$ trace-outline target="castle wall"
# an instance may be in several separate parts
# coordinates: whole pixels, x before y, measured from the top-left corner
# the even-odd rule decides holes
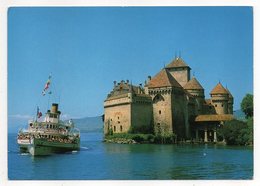
[[[178,91],[175,91],[175,92],[172,96],[173,117],[173,131],[176,135],[177,134],[178,139],[185,138],[189,136],[190,134],[190,128],[188,120],[188,114],[187,103],[185,100],[184,94]]]
[[[230,102],[228,105],[228,114],[233,114],[233,103],[231,104]]]
[[[131,121],[133,128],[141,131],[142,133],[144,129],[145,130],[152,129],[152,121],[153,117],[152,106],[151,98],[143,99],[138,97],[133,99],[133,102],[131,106]]]
[[[228,105],[228,114],[233,114],[233,102],[234,102],[233,98],[230,98],[229,96]]]
[[[116,99],[110,100],[105,101],[104,105],[105,109],[104,114],[105,114],[104,123],[104,134],[106,134],[109,132],[109,128],[113,130],[113,133],[119,133],[128,132],[129,128],[130,130],[131,120],[131,103],[132,99],[131,95],[128,94],[128,95],[129,96]]]
[[[171,99],[171,95],[167,91],[163,92],[165,91],[161,92],[159,92],[151,95],[153,100],[153,113],[154,127],[155,133],[164,133],[166,132],[171,133],[173,132],[172,123],[172,107],[171,103],[172,103]]]
[[[195,115],[202,114],[204,113],[203,106],[205,101],[204,90],[187,90],[190,94],[194,96],[195,100],[195,111],[193,111],[197,114]]]

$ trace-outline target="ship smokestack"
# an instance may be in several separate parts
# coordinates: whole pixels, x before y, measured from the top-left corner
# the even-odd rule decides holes
[[[57,113],[58,111],[58,104],[57,103],[53,103],[51,109],[52,114],[53,113]]]

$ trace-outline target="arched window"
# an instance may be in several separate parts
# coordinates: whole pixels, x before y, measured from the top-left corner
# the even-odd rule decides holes
[[[121,124],[120,126],[120,130],[122,133],[123,128]]]

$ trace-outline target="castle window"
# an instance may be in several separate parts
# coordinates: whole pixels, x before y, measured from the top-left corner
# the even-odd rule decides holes
[[[120,124],[120,121],[118,121],[118,124]]]
[[[112,122],[112,119],[111,120]]]
[[[119,117],[118,118],[119,120]]]
[[[215,104],[215,107],[217,107],[217,104]]]
[[[159,114],[161,114],[161,110],[159,110]]]
[[[116,132],[116,126],[114,126],[114,132]]]
[[[123,125],[120,125],[120,129],[121,133],[123,129],[122,126]]]
[[[223,103],[222,106],[223,108]]]

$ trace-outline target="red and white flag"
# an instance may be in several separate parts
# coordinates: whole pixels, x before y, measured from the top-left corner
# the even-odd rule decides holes
[[[46,83],[42,92],[43,96],[45,96],[47,90],[48,90],[51,83],[51,82],[50,78],[51,80],[51,75],[49,75],[49,77]]]

